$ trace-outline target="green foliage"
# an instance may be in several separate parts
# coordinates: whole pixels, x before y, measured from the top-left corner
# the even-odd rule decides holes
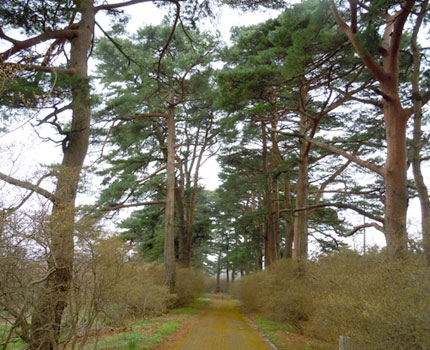
[[[0,26],[4,28],[11,27],[22,31],[28,34],[35,34],[42,30],[46,31],[59,29],[70,22],[76,10],[76,1],[68,0],[55,1],[51,0],[34,0],[30,1],[20,0],[4,2],[0,5]]]

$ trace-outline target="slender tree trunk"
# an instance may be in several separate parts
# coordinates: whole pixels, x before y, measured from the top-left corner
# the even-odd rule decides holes
[[[49,273],[44,285],[42,293],[36,303],[32,316],[30,350],[52,350],[58,347],[63,312],[66,306],[72,278],[74,251],[74,230],[75,202],[80,174],[87,151],[90,132],[90,109],[89,86],[87,71],[87,56],[91,46],[94,24],[93,0],[80,1],[80,10],[82,18],[78,28],[79,33],[71,42],[70,68],[75,68],[75,81],[72,86],[73,112],[72,124],[68,142],[64,146],[64,152],[62,164],[59,171],[55,194],[56,200],[53,207],[49,228],[50,232],[50,252],[48,260]]]
[[[222,292],[221,291],[220,279],[221,271],[221,248],[218,252],[217,262],[217,266],[216,283],[216,288],[215,292],[218,293]]]
[[[185,205],[186,201],[185,196],[185,178],[183,168],[180,163],[179,168],[181,169],[178,184],[175,188],[175,194],[176,212],[178,220],[178,263],[183,267],[189,267],[190,262],[189,259],[190,255],[188,251],[188,228],[187,215],[185,211]]]
[[[421,68],[421,52],[417,41],[417,37],[427,9],[429,0],[424,0],[414,28],[412,38],[413,65],[414,65],[412,76],[413,99],[414,107],[414,118],[412,151],[412,160],[411,158],[413,172],[421,208],[421,226],[422,232],[424,253],[428,264],[430,265],[430,201],[427,188],[424,181],[421,166],[421,152],[423,143],[422,136],[422,96],[420,90],[420,80]]]
[[[175,289],[176,279],[175,245],[174,236],[175,238],[174,222],[175,200],[175,126],[173,97],[173,93],[169,91],[169,111],[167,119],[168,139],[167,177],[167,195],[166,202],[165,225],[164,250],[165,276],[165,283],[168,287],[171,293],[173,293]]]
[[[272,144],[270,161],[271,167],[274,171],[270,178],[273,195],[273,212],[272,216],[273,226],[273,232],[275,244],[274,251],[274,260],[278,260],[281,256],[280,249],[281,242],[280,221],[280,197],[279,178],[280,174],[278,174],[279,168],[282,161],[282,157],[279,148],[278,143],[277,132],[275,131],[277,127],[277,120],[273,117],[271,121],[271,140]]]
[[[262,122],[262,129],[263,151],[263,169],[264,173],[265,189],[264,198],[266,211],[265,224],[265,257],[264,264],[266,268],[276,260],[276,238],[274,218],[273,201],[273,191],[271,178],[269,172],[267,138],[266,127],[264,122]]]
[[[284,258],[292,258],[293,250],[294,225],[294,217],[291,211],[287,211],[292,209],[291,200],[291,189],[290,182],[287,178],[284,181],[284,195],[285,207],[286,211],[284,213],[286,223],[285,242],[285,247]]]

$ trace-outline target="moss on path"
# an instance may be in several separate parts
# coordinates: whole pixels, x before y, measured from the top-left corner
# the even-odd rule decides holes
[[[168,349],[171,350],[264,350],[273,350],[249,324],[235,302],[229,300],[213,299],[206,310],[202,314],[197,317],[196,321],[183,337],[172,344]]]

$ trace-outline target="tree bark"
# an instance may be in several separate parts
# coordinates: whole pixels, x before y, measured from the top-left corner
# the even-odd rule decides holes
[[[74,230],[75,202],[80,174],[87,151],[90,131],[90,109],[89,86],[87,71],[87,56],[91,46],[94,24],[93,0],[80,1],[79,10],[82,16],[76,35],[71,41],[70,68],[75,70],[75,81],[72,87],[72,104],[73,116],[71,129],[68,142],[65,147],[62,164],[59,170],[58,180],[56,185],[55,200],[49,225],[50,235],[50,253],[48,259],[48,268],[50,272],[45,282],[42,293],[37,302],[32,317],[30,350],[50,350],[58,347],[63,311],[67,304],[67,300],[72,278],[74,251]]]
[[[265,187],[265,191],[264,198],[266,211],[265,220],[265,246],[264,263],[265,267],[270,266],[276,259],[276,236],[274,224],[274,220],[272,184],[271,177],[269,173],[268,156],[267,138],[266,127],[265,122],[262,122],[262,130],[263,152],[263,166]]]
[[[165,225],[164,250],[165,276],[165,283],[171,293],[173,293],[175,289],[176,279],[175,245],[174,215],[175,207],[175,133],[174,96],[172,92],[169,92],[169,111],[167,121],[168,143],[167,172],[167,195],[166,202]]]
[[[304,137],[299,139],[298,177],[296,187],[296,208],[306,208],[308,205],[308,194],[309,190],[308,175],[308,155],[309,143]],[[307,260],[308,250],[308,210],[303,210],[294,212],[294,235],[293,260],[299,262]],[[300,135],[306,135],[308,128],[308,117],[306,111],[307,87],[301,87],[300,90]]]
[[[292,258],[293,248],[294,226],[294,217],[291,210],[292,209],[291,200],[291,189],[290,182],[287,178],[284,181],[284,195],[285,209],[286,209],[284,213],[286,225],[285,240],[285,247],[284,258]]]
[[[385,209],[385,224],[384,226],[386,238],[388,257],[390,261],[406,258],[407,252],[407,239],[408,237],[406,227],[408,202],[407,179],[406,133],[406,125],[409,115],[401,106],[399,101],[384,102],[384,114],[386,129],[387,155],[386,163],[384,169],[384,176],[386,188]]]
[[[423,143],[422,136],[422,98],[419,81],[421,70],[421,52],[417,40],[418,34],[428,6],[428,0],[424,0],[422,4],[420,12],[413,30],[412,41],[413,63],[412,83],[414,110],[413,125],[412,158],[411,160],[413,172],[421,208],[421,224],[424,254],[427,262],[430,266],[430,201],[427,187],[425,184],[421,166],[421,152]]]

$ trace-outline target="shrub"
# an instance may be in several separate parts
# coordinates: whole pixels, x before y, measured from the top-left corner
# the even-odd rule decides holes
[[[235,296],[240,299],[248,310],[261,313],[275,321],[286,321],[300,328],[300,322],[308,320],[313,312],[313,307],[312,280],[305,274],[297,273],[297,271],[292,265],[290,261],[285,260],[281,260],[270,266],[265,272],[259,271],[236,282],[232,290]]]
[[[242,301],[244,307],[250,311],[257,312],[275,321],[285,321],[293,325],[299,330],[336,344],[340,335],[347,335],[353,338],[356,349],[371,350],[430,349],[430,270],[425,262],[414,256],[401,264],[387,264],[383,254],[371,254],[364,256],[347,250],[339,254],[321,257],[318,262],[308,262],[305,274],[298,273],[294,265],[288,261],[279,261],[263,272],[258,272],[236,281],[232,289],[234,296]]]
[[[379,256],[357,257],[348,259],[344,256],[338,256],[320,263],[319,280],[321,287],[318,299],[319,304],[314,319],[314,323],[320,334],[335,339],[341,334],[352,336],[358,349],[374,350],[391,349],[430,349],[430,272],[425,263],[413,258],[406,263],[398,264],[388,264]]]
[[[177,268],[177,276],[176,291],[177,299],[176,306],[182,306],[191,303],[195,299],[205,293],[209,291],[210,286],[210,282],[208,277],[204,274],[202,270],[197,269],[193,268]]]

